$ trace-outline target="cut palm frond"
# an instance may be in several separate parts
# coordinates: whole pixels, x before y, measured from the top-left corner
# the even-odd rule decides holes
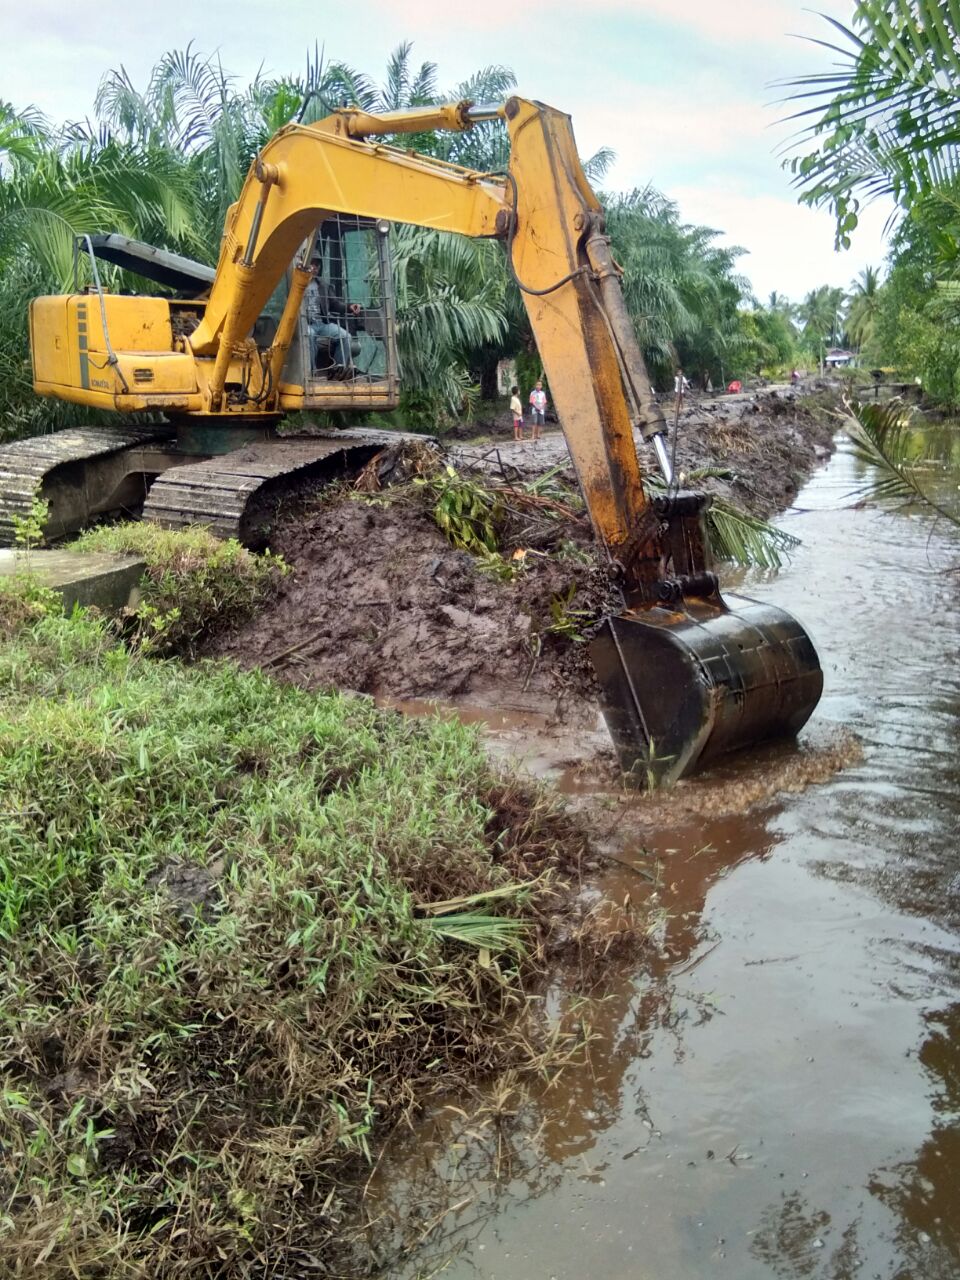
[[[495,899],[516,898],[521,894],[529,891],[531,885],[514,883],[500,886],[487,891],[449,899],[417,904],[416,911],[430,915],[443,915]]]
[[[713,555],[718,559],[732,562],[740,566],[767,569],[780,569],[785,557],[800,544],[800,539],[763,519],[752,515],[727,500],[714,496],[707,512],[707,530]],[[703,468],[690,473],[688,480],[697,481],[711,476],[726,478],[730,473],[728,469],[714,468]],[[646,478],[647,486],[661,491],[666,487],[660,477],[652,475]]]
[[[847,427],[857,458],[875,469],[875,476],[868,481],[864,491],[871,499],[922,505],[955,525],[960,528],[960,497],[950,504],[930,491],[929,480],[932,475],[939,477],[946,472],[948,461],[923,434],[912,428],[910,411],[895,401],[887,404],[847,405]]]
[[[712,551],[717,558],[732,561],[740,566],[767,569],[779,569],[785,557],[800,544],[800,539],[762,519],[753,516],[721,499],[715,498],[707,513],[707,522]]]

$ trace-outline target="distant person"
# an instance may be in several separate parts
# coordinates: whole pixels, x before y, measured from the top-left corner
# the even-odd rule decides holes
[[[522,404],[519,397],[519,387],[514,385],[511,389],[510,409],[513,417],[514,440],[523,440],[523,413]]]
[[[790,381],[792,386],[796,386],[800,380],[800,373],[795,367],[791,372],[790,377]]]
[[[535,443],[540,437],[540,428],[545,424],[545,414],[547,406],[547,396],[543,389],[542,380],[537,380],[535,387],[530,394],[529,401],[531,406],[532,438]]]
[[[675,376],[675,395],[677,396],[679,404],[682,405],[685,394],[689,387],[689,382],[683,374],[682,368],[677,368]]]

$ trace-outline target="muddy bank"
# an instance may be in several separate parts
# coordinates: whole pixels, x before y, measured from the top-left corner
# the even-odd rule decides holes
[[[512,581],[468,552],[454,549],[436,524],[423,491],[409,486],[376,494],[348,491],[321,495],[275,529],[271,545],[293,568],[278,597],[261,616],[214,640],[207,652],[236,659],[244,667],[260,666],[307,688],[345,688],[396,704],[430,700],[477,715],[493,712],[534,716],[533,729],[519,722],[511,746],[522,760],[538,755],[538,771],[561,772],[589,766],[615,786],[615,761],[598,716],[595,682],[583,638],[590,621],[611,599],[606,577],[598,563],[584,512],[576,513],[574,491],[561,519],[512,522],[500,543],[506,564],[515,551],[526,557]],[[820,405],[805,404],[787,393],[771,391],[759,397],[737,396],[688,403],[681,414],[676,467],[683,473],[709,472],[696,481],[763,517],[789,505],[801,481],[831,449],[833,425]],[[560,481],[570,464],[562,434],[554,429],[537,443],[461,446],[449,452],[453,462],[482,476],[528,481],[560,467]]]
[[[233,657],[246,667],[261,666],[308,688],[345,688],[386,700],[432,699],[529,708],[560,716],[565,704],[592,696],[592,674],[583,647],[553,633],[552,602],[572,592],[579,605],[597,593],[591,565],[541,557],[534,570],[506,583],[486,574],[472,554],[452,547],[423,504],[403,499],[383,504],[348,495],[321,501],[276,532],[272,545],[294,569],[278,598],[264,614],[214,642],[209,652]]]
[[[832,454],[839,398],[828,388],[806,397],[787,387],[773,387],[756,393],[716,396],[691,394],[685,401],[677,421],[676,469],[693,485],[736,503],[753,515],[766,518],[790,506],[799,489],[819,462]],[[560,427],[548,427],[538,443],[531,442],[529,425],[525,425],[525,440],[518,444],[512,440],[512,429],[501,431],[482,443],[457,445],[451,452],[457,462],[478,465],[496,474],[504,464],[528,479],[555,465],[568,467],[571,484],[575,480]],[[649,476],[658,474],[655,455],[637,434],[636,438],[642,467]],[[672,435],[675,418],[673,404],[662,404]],[[704,471],[723,474],[696,475]]]

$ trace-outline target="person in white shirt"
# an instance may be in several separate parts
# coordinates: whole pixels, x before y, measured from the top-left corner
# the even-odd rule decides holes
[[[532,438],[535,443],[540,437],[540,429],[545,421],[545,413],[547,405],[547,397],[542,386],[542,381],[538,380],[529,397],[532,413]]]

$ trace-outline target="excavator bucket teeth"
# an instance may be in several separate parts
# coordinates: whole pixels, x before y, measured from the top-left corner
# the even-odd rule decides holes
[[[820,698],[823,680],[817,653],[806,631],[790,614],[768,604],[731,596],[732,608],[716,597],[711,601],[685,600],[674,607],[641,607],[605,619],[591,639],[591,655],[599,680],[603,711],[624,772],[640,784],[672,781],[695,771],[717,756],[768,739],[795,735],[806,722]]]

